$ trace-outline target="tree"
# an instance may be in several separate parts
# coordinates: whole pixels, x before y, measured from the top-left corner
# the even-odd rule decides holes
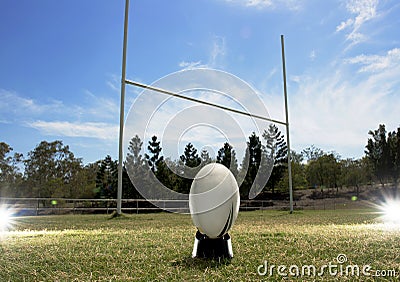
[[[260,140],[258,136],[254,132],[249,136],[249,140],[247,143],[247,147],[239,176],[240,180],[244,175],[244,180],[240,187],[240,194],[243,199],[247,199],[249,192],[256,177],[259,168],[261,163],[262,155],[262,145]]]
[[[303,189],[308,188],[307,183],[305,171],[305,166],[303,163],[303,155],[296,152],[292,150],[291,153],[291,159],[292,179],[293,189]],[[279,190],[287,192],[288,190],[288,182],[289,180],[288,171],[287,168],[284,172],[282,177],[278,183],[277,186]]]
[[[184,165],[188,167],[193,168],[197,167],[201,162],[201,160],[197,153],[197,149],[190,143],[188,143],[185,148],[184,150],[184,154],[180,156],[180,160],[182,161]]]
[[[306,176],[307,180],[311,186],[318,187],[316,186],[322,187],[337,188],[338,190],[341,171],[341,167],[339,161],[340,157],[336,154],[332,152],[333,153],[325,153],[321,156],[316,159],[309,160],[306,166]]]
[[[315,145],[311,145],[311,146],[303,150],[302,153],[303,157],[307,160],[307,162],[314,160],[316,160],[324,154],[323,150],[314,146]]]
[[[131,198],[142,197],[142,193],[147,192],[151,184],[149,180],[149,168],[148,163],[143,157],[141,153],[143,143],[138,135],[136,135],[129,141],[128,151],[124,165],[124,171],[127,172],[123,174],[124,180],[123,193],[124,197]],[[140,188],[135,186],[140,185]]]
[[[236,153],[232,146],[227,142],[225,142],[223,147],[219,149],[217,156],[217,163],[220,163],[227,167],[227,168],[231,170],[232,173],[236,178],[238,174],[238,166],[237,162]]]
[[[390,172],[395,184],[395,193],[397,193],[399,179],[400,177],[400,127],[398,128],[397,129],[397,133],[396,131],[390,132],[388,136],[389,150],[391,169],[388,171]]]
[[[141,195],[138,193],[129,177],[127,170],[127,168],[124,164],[123,168],[122,183],[122,197],[125,199],[130,199],[141,198]]]
[[[370,160],[367,156],[365,156],[360,159],[361,166],[363,171],[363,178],[366,184],[372,185],[374,177],[373,166]]]
[[[383,186],[387,180],[390,175],[393,168],[393,161],[395,157],[391,153],[390,142],[387,141],[385,125],[381,124],[378,129],[373,131],[371,130],[367,133],[373,137],[368,139],[365,152],[367,156],[371,162],[373,166],[374,173],[382,185]]]
[[[147,148],[150,154],[151,155],[145,154],[148,165],[156,178],[150,177],[149,179],[154,185],[150,184],[153,188],[154,194],[160,196],[163,192],[157,181],[161,182],[164,186],[170,189],[174,186],[174,182],[172,178],[172,173],[168,166],[165,162],[163,156],[160,156],[162,149],[160,145],[161,141],[157,141],[157,137],[153,136],[151,142],[150,140]]]
[[[207,149],[205,148],[203,149],[202,149],[200,157],[201,159],[201,165],[204,166],[212,162],[212,160]]]
[[[400,127],[398,128],[397,129],[396,138],[396,142],[394,148],[395,156],[395,163],[394,163],[396,178],[396,190],[398,187],[398,182],[400,175]]]
[[[100,162],[93,162],[95,163],[90,163],[81,168],[71,184],[71,194],[73,198],[94,198],[96,195],[96,176],[100,166]]]
[[[104,198],[116,198],[117,194],[118,174],[118,162],[112,160],[111,156],[108,155],[101,161],[99,169],[97,173],[96,178],[97,197]]]
[[[22,174],[20,173],[18,165],[22,162],[23,155],[18,153],[14,153],[14,155],[10,155],[13,150],[11,146],[4,142],[0,142],[0,196],[7,197],[14,197],[18,194],[17,188],[22,181]]]
[[[134,165],[140,166],[143,165],[143,158],[140,152],[141,152],[142,147],[143,143],[138,135],[135,135],[130,141],[129,143],[127,157],[126,155],[126,160],[125,165],[133,166]]]
[[[288,148],[283,136],[276,125],[272,124],[268,127],[268,131],[264,130],[263,136],[266,141],[266,148],[268,155],[273,157],[274,161],[273,165],[273,169],[267,184],[267,187],[271,189],[272,193],[274,193],[275,188],[282,178],[284,174],[287,169],[287,164]]]
[[[180,156],[180,160],[182,164],[183,166],[184,164],[183,171],[181,171],[183,178],[180,184],[179,191],[179,192],[184,193],[189,193],[192,181],[198,170],[192,168],[197,168],[201,163],[201,158],[198,156],[197,151],[193,145],[194,144],[188,143],[185,148],[184,150],[184,154]]]
[[[25,168],[25,176],[27,179],[27,184],[32,190],[33,196],[40,197],[51,197],[55,192],[60,193],[60,189],[67,196],[71,196],[65,191],[68,189],[68,185],[76,176],[82,165],[81,163],[81,159],[75,157],[73,153],[69,150],[69,146],[65,145],[59,140],[51,142],[43,141],[32,150],[33,151],[28,152],[28,156],[26,160],[24,160]]]
[[[306,160],[307,160],[307,164],[305,168],[305,172],[306,178],[309,184],[309,186],[313,187],[322,186],[324,185],[324,181],[322,171],[322,167],[321,163],[317,161],[317,160],[325,154],[322,149],[318,148],[313,145],[311,145],[311,146],[303,150],[301,153]]]
[[[160,141],[157,141],[157,136],[153,136],[147,148],[149,152],[152,155],[145,154],[145,157],[151,170],[154,172],[155,172],[159,163],[163,161],[163,157],[159,155],[161,154],[162,149],[160,145]]]
[[[169,158],[166,158],[161,164],[161,165],[158,172],[157,171],[157,176],[164,185],[170,189],[180,193],[181,190],[181,186],[183,179],[180,175],[183,174],[182,163],[181,161],[176,160],[174,161]]]
[[[231,154],[231,165],[230,169],[232,173],[235,177],[236,179],[239,173],[238,165],[238,161],[236,156],[236,152],[232,147]]]
[[[366,179],[366,174],[367,168],[363,166],[366,163],[361,160],[347,159],[341,161],[342,173],[342,178],[343,184],[349,187],[355,187],[356,196],[359,197],[360,191],[360,184],[363,183]]]

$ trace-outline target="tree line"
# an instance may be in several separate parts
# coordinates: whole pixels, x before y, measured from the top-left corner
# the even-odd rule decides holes
[[[267,183],[259,183],[264,190],[257,198],[270,199],[287,196],[288,186],[287,156],[288,150],[284,136],[275,125],[271,125],[258,137],[254,132],[248,137],[247,146],[244,157],[240,165],[235,150],[231,144],[226,143],[221,146],[214,160],[206,149],[198,151],[192,143],[188,143],[179,159],[164,158],[161,143],[157,136],[153,136],[146,145],[144,154],[141,153],[144,145],[138,136],[131,138],[123,168],[123,198],[140,198],[141,196],[130,180],[127,172],[146,178],[155,177],[165,186],[177,192],[188,194],[192,180],[182,176],[190,172],[190,168],[199,168],[211,162],[218,162],[229,168],[234,176],[243,180],[240,186],[241,197],[245,200],[251,187],[257,180],[257,174],[267,173],[266,167],[272,166],[272,171]],[[13,153],[13,148],[5,142],[0,142],[0,196],[5,197],[116,198],[118,177],[118,163],[108,155],[103,159],[86,165],[70,151],[70,147],[57,140],[52,142],[42,141],[25,156],[19,153]],[[325,152],[313,145],[299,152],[292,151],[292,163],[293,189],[339,189],[343,187],[353,187],[358,195],[361,187],[367,184],[379,183],[382,185],[391,184],[397,189],[400,171],[400,127],[395,131],[387,132],[384,125],[379,125],[378,129],[369,131],[370,136],[365,147],[365,155],[359,159],[344,159],[335,152]]]

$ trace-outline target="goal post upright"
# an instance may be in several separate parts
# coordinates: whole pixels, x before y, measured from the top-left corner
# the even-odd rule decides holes
[[[120,109],[119,132],[119,146],[118,151],[119,149],[118,168],[118,177],[117,198],[117,214],[120,215],[122,214],[122,194],[123,172],[123,141],[124,119],[125,93],[126,83],[126,59],[127,51],[128,29],[129,5],[129,0],[125,0],[125,11],[124,22],[123,45],[122,63],[121,80],[121,86]]]
[[[289,129],[289,123],[288,104],[287,93],[286,72],[285,58],[284,41],[284,37],[285,36],[281,35],[281,42],[282,60],[283,82],[285,107],[286,129],[286,133],[288,152],[287,156],[288,160],[288,173],[289,189],[290,213],[293,213],[293,193],[292,180],[291,159],[290,137],[289,134],[290,134]]]

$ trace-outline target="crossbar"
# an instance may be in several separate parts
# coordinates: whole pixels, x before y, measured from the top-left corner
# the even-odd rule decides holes
[[[277,120],[258,115],[253,114],[246,112],[234,109],[220,105],[205,101],[190,97],[179,94],[171,91],[156,87],[141,83],[129,80],[125,80],[125,83],[128,84],[153,91],[163,94],[168,95],[179,98],[194,102],[213,107],[243,115],[251,117],[258,119],[275,123],[283,125],[285,125],[288,123]]]

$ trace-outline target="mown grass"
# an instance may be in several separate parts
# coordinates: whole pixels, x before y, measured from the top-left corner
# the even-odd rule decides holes
[[[256,268],[266,260],[271,265],[295,265],[300,266],[313,264],[317,267],[334,262],[339,254],[345,254],[349,260],[344,264],[371,265],[371,275],[376,270],[395,269],[400,274],[400,230],[395,228],[389,228],[380,222],[375,213],[365,210],[337,211],[298,211],[291,215],[284,211],[241,212],[231,232],[234,256],[232,260],[215,261],[191,258],[195,230],[189,215],[168,214],[164,213],[132,215],[111,219],[104,215],[76,215],[32,217],[18,218],[15,230],[4,233],[0,239],[0,281],[261,281],[278,281],[285,278],[277,274],[276,269],[273,276],[259,276]],[[327,272],[323,277],[286,277],[286,280],[319,281],[396,281],[398,277],[332,276]]]

